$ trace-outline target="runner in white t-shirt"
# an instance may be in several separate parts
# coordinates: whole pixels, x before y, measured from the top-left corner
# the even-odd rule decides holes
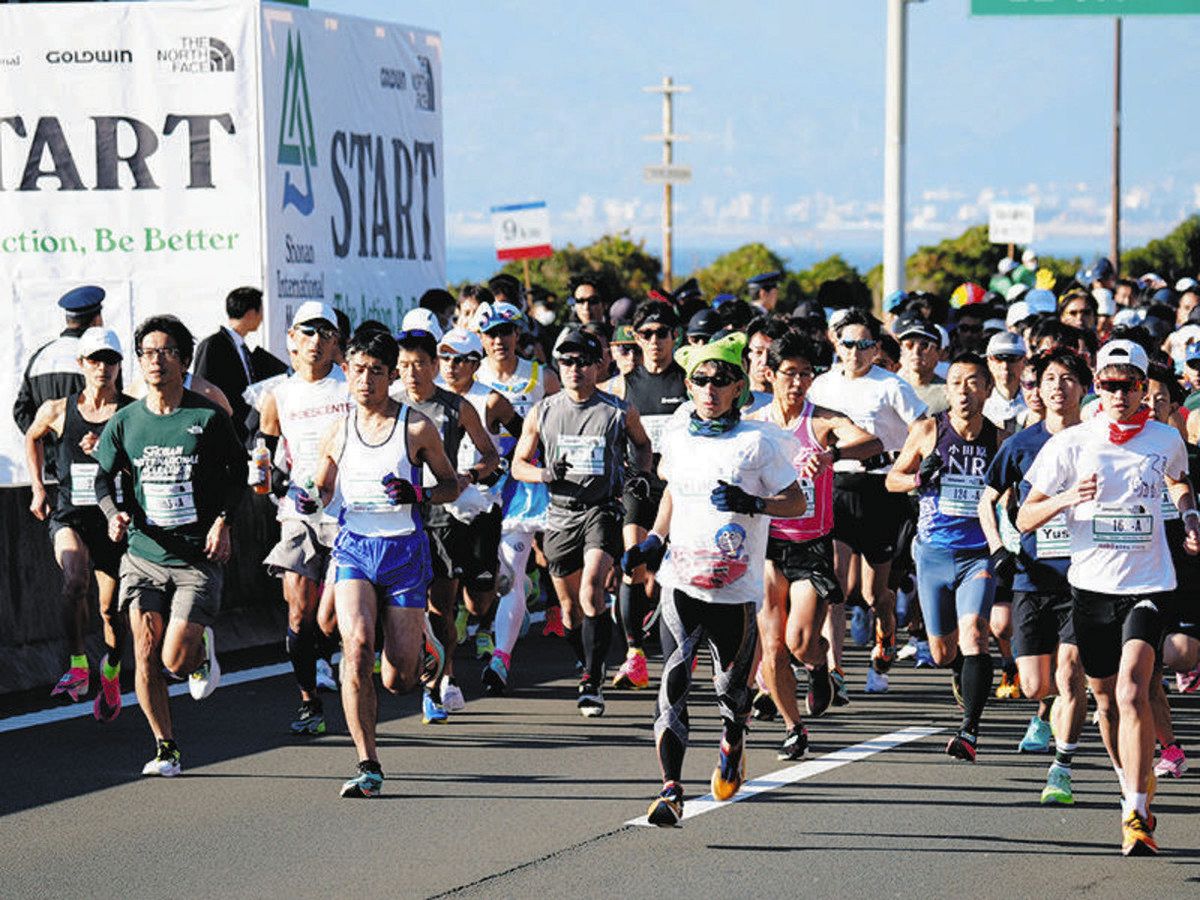
[[[1101,716],[1118,715],[1117,746],[1107,746],[1123,790],[1123,854],[1150,855],[1157,853],[1149,798],[1153,791],[1154,724],[1149,696],[1162,624],[1162,610],[1177,582],[1165,534],[1161,501],[1164,485],[1184,520],[1186,552],[1200,554],[1200,518],[1188,482],[1185,446],[1177,430],[1152,420],[1150,408],[1143,406],[1148,368],[1147,352],[1129,340],[1115,340],[1104,346],[1098,355],[1096,386],[1102,409],[1092,420],[1054,435],[1042,449],[1026,477],[1032,490],[1018,513],[1017,526],[1027,532],[1065,512],[1070,533],[1072,612],[1081,660]]]

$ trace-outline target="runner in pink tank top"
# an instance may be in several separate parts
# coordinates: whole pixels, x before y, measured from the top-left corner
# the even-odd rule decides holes
[[[828,534],[832,527],[833,517],[832,495],[833,487],[833,469],[825,464],[815,476],[809,477],[804,473],[813,466],[809,459],[827,451],[815,437],[812,421],[813,404],[805,398],[799,417],[790,423],[783,420],[784,414],[779,404],[774,402],[763,409],[763,420],[772,422],[792,434],[799,443],[799,451],[792,458],[799,482],[806,496],[806,508],[802,517],[791,519],[773,519],[770,528],[770,537],[793,542],[802,542],[816,539]]]

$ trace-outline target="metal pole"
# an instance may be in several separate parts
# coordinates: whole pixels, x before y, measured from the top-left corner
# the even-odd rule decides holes
[[[1116,16],[1114,23],[1113,82],[1114,84],[1113,95],[1112,167],[1111,184],[1111,221],[1110,258],[1116,271],[1120,273],[1120,180],[1121,124],[1121,95],[1122,19]]]
[[[673,187],[669,180],[664,186],[663,217],[663,286],[665,290],[672,290],[673,259]],[[673,144],[671,138],[673,132],[672,77],[663,76],[663,164],[669,166],[673,160]]]
[[[883,287],[884,296],[903,288],[905,283],[904,232],[904,177],[905,99],[906,0],[888,0],[886,52],[884,200],[883,224],[884,234],[883,263],[884,270]]]

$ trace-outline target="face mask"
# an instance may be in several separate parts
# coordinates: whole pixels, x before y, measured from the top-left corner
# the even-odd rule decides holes
[[[554,310],[540,307],[532,313],[533,317],[540,325],[548,327],[554,324],[556,317]]]

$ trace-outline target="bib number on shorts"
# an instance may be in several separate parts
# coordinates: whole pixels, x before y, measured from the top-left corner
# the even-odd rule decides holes
[[[70,495],[70,500],[73,506],[79,507],[99,505],[95,489],[95,481],[98,476],[99,466],[94,463],[72,463],[70,467],[71,488]]]
[[[978,517],[978,504],[983,491],[983,479],[977,476],[950,474],[943,474],[940,480],[938,507],[942,515],[965,517]]]
[[[579,435],[562,435],[557,440],[557,450],[559,457],[567,460],[570,466],[568,476],[602,476],[605,470],[604,464],[605,442],[603,436]]]
[[[194,500],[193,487],[190,482],[148,482],[143,484],[147,520],[149,524],[165,528],[181,526],[196,523],[198,519]]]
[[[1071,554],[1071,546],[1070,533],[1065,514],[1061,513],[1037,528],[1036,535],[1036,555],[1038,559],[1054,559],[1069,558]]]
[[[1154,516],[1141,505],[1125,506],[1114,504],[1098,504],[1092,520],[1092,538],[1095,545],[1103,549],[1145,550],[1150,548],[1153,538]]]

